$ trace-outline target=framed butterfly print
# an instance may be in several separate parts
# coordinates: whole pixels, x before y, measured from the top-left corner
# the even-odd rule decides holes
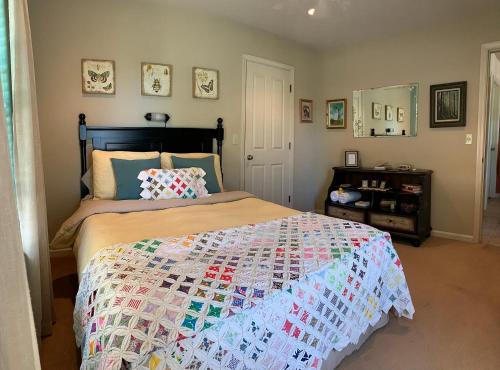
[[[219,99],[219,70],[210,69],[199,67],[193,67],[193,98],[212,99]]]
[[[115,95],[115,62],[111,60],[82,59],[82,92],[86,94],[98,94]]]
[[[172,66],[167,64],[149,63],[142,62],[141,67],[141,94],[144,96],[154,96],[167,97],[171,96],[172,68]]]

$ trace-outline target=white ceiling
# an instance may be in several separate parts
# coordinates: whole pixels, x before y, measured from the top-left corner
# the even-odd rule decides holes
[[[321,49],[332,48],[337,46],[385,37],[442,22],[485,14],[494,11],[500,11],[500,0],[154,0],[227,18]],[[314,16],[307,15],[307,10],[313,6],[317,9]]]

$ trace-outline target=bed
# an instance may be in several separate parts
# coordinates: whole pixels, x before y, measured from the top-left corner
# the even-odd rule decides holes
[[[411,319],[414,310],[400,261],[391,243],[390,235],[365,225],[311,213],[304,213],[261,200],[248,193],[227,191],[198,199],[144,200],[83,200],[79,209],[64,223],[51,244],[52,249],[73,248],[77,261],[80,284],[74,312],[74,327],[78,344],[82,351],[82,369],[106,368],[169,369],[183,368],[200,369],[332,369],[346,356],[361,346],[371,333],[387,323],[389,310]],[[215,129],[87,127],[84,116],[80,115],[82,175],[87,171],[87,152],[89,141],[93,149],[143,151],[152,149],[180,153],[199,152],[211,154],[215,140],[217,153],[222,156],[223,126],[220,118]],[[82,186],[82,196],[87,194]]]

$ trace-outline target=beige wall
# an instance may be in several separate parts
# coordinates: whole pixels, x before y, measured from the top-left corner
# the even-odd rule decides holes
[[[323,99],[347,97],[351,103],[353,90],[415,82],[419,83],[418,130],[416,138],[374,138],[354,139],[349,114],[349,124],[346,130],[327,132],[320,138],[324,153],[318,167],[318,176],[323,176],[323,194],[332,175],[327,171],[333,165],[343,164],[343,151],[350,149],[359,150],[363,166],[371,166],[378,162],[387,161],[394,164],[410,163],[420,168],[428,168],[434,170],[432,181],[432,227],[436,230],[467,235],[473,235],[473,223],[474,185],[476,171],[475,163],[477,132],[480,47],[482,43],[500,40],[500,14],[493,14],[489,17],[423,30],[370,44],[350,47],[325,54],[322,72],[324,79]],[[429,85],[463,80],[468,80],[467,113],[467,127],[434,129],[429,128]],[[473,145],[465,145],[465,133],[473,133]],[[317,199],[317,206],[322,207],[322,197]]]
[[[320,53],[296,43],[233,22],[173,8],[163,4],[133,0],[84,1],[50,0],[41,1],[31,0],[30,6],[38,88],[38,97],[47,193],[49,223],[51,234],[76,207],[79,199],[79,159],[76,115],[81,111],[87,114],[89,124],[104,124],[145,125],[143,114],[152,111],[169,112],[173,125],[212,127],[219,116],[225,119],[224,167],[226,188],[237,189],[240,185],[241,66],[243,53],[254,55],[295,66],[295,168],[294,193],[295,207],[302,210],[321,209],[331,177],[331,166],[343,164],[343,150],[359,149],[363,165],[370,166],[377,162],[406,163],[433,170],[432,227],[437,230],[468,235],[472,234],[478,99],[480,44],[500,39],[500,15],[422,30],[373,43]],[[354,139],[351,124],[352,90],[402,84],[410,82],[419,82],[419,117],[417,138],[366,138]],[[467,124],[465,128],[429,129],[429,86],[433,83],[468,80]],[[113,58],[116,62],[117,92],[115,97],[83,97],[80,85],[80,58]],[[173,96],[169,98],[144,97],[140,95],[140,61],[169,63],[173,65]],[[221,95],[218,101],[194,100],[191,96],[191,67],[196,65],[218,68],[221,75]],[[348,124],[346,130],[325,130],[324,118],[326,99],[348,97]],[[298,98],[315,99],[314,125],[298,123]],[[466,133],[473,133],[473,145],[464,145]],[[232,145],[233,135],[237,135],[239,143]]]
[[[298,98],[309,98],[318,101],[319,95],[317,72],[318,53],[306,47],[242,25],[196,13],[190,13],[162,4],[133,0],[84,1],[50,0],[41,1],[31,0],[30,7],[38,91],[38,97],[50,232],[52,236],[63,220],[76,209],[79,199],[79,158],[77,128],[77,115],[81,112],[87,113],[87,124],[101,124],[146,125],[143,115],[147,112],[168,112],[171,116],[171,123],[176,126],[214,127],[219,116],[224,118],[226,137],[223,149],[224,160],[225,186],[229,189],[240,189],[240,144],[232,145],[233,135],[237,135],[240,143],[242,67],[242,54],[250,54],[295,66],[295,101],[298,108]],[[294,206],[303,210],[314,209],[317,192],[302,186],[312,174],[310,146],[322,126],[299,124],[297,107],[295,123],[295,163]],[[80,58],[112,59],[116,61],[116,96],[82,96],[80,77]],[[140,64],[143,61],[173,64],[173,94],[171,98],[146,97],[140,96]],[[191,70],[194,65],[220,69],[220,99],[216,101],[192,99]],[[323,117],[317,103],[315,115],[317,122]]]

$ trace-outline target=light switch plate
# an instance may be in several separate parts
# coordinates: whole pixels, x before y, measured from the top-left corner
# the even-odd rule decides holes
[[[232,144],[234,145],[238,145],[239,141],[238,135],[234,134],[232,137]]]
[[[467,145],[471,145],[472,143],[472,134],[466,134],[465,140],[465,144]]]

